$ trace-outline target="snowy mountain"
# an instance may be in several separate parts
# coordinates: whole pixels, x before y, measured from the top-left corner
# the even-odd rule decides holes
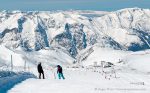
[[[112,12],[92,11],[77,11],[73,10],[69,11],[55,11],[51,12],[47,11],[30,11],[26,12],[16,11],[4,11],[0,12],[0,44],[10,48],[16,49],[16,48],[20,47],[24,50],[29,51],[38,51],[44,49],[55,47],[63,48],[65,50],[74,58],[76,58],[80,51],[85,49],[90,46],[97,44],[101,47],[111,48],[115,49],[136,51],[150,48],[150,26],[149,28],[150,22],[150,9],[130,8],[128,9],[124,9]]]
[[[65,93],[81,93],[85,92],[90,93],[100,93],[100,91],[107,93],[122,93],[126,92],[131,93],[135,92],[138,93],[150,93],[150,68],[149,70],[150,64],[150,25],[150,9],[128,8],[112,12],[98,11],[83,11],[79,10],[61,11],[30,11],[26,12],[18,11],[4,11],[0,12],[0,93],[25,93],[30,92],[43,93],[48,93],[51,91],[55,93],[62,93],[62,91]],[[45,75],[45,80],[38,79],[37,64],[41,61]],[[66,79],[62,81],[58,80],[56,66],[60,64],[63,68],[63,72]]]

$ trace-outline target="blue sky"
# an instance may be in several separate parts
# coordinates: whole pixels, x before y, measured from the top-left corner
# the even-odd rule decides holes
[[[45,11],[54,10],[68,10],[72,9],[77,10],[100,10],[109,11],[113,11],[124,8],[130,8],[134,7],[145,8],[150,8],[150,0],[0,0],[0,10],[17,10],[28,11],[41,10]]]

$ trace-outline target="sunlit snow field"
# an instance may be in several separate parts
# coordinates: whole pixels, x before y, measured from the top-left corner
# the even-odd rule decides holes
[[[149,67],[150,65],[149,60],[150,52],[149,50],[145,51],[135,52],[126,52],[118,50],[107,49],[107,48],[104,49],[96,47],[93,48],[94,51],[86,60],[79,64],[73,65],[73,59],[66,55],[61,56],[63,52],[58,53],[56,52],[59,52],[54,49],[51,54],[48,54],[52,52],[46,52],[50,50],[42,50],[38,52],[35,52],[34,55],[29,53],[27,54],[23,54],[22,50],[19,49],[14,52],[10,51],[9,49],[2,46],[1,45],[0,56],[5,55],[5,58],[1,60],[1,65],[3,66],[8,65],[8,67],[9,67],[10,61],[10,55],[13,55],[14,69],[15,72],[20,70],[25,71],[24,68],[24,62],[27,61],[26,66],[26,71],[29,72],[33,73],[34,75],[38,77],[38,75],[36,67],[38,62],[42,62],[43,67],[45,72],[46,79],[38,79],[33,77],[19,83],[14,84],[14,86],[8,90],[8,93],[47,93],[51,92],[58,93],[85,93],[83,92],[92,93],[145,93],[149,93],[150,91],[150,71]],[[64,69],[64,75],[66,79],[64,80],[58,80],[55,66],[60,63]],[[115,65],[112,67],[107,67],[102,69],[101,65],[101,61],[110,62],[111,62]],[[97,60],[97,67],[93,67],[92,64],[93,66]],[[3,64],[3,60],[7,61],[7,64]],[[3,81],[3,78],[0,78],[1,82]],[[4,68],[9,70],[10,68],[6,68]],[[58,61],[61,60],[61,62]],[[112,72],[115,71],[115,73]]]

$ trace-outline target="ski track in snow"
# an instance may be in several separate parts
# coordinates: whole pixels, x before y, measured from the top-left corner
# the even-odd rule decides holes
[[[26,80],[19,84],[15,86],[15,87],[8,91],[8,93],[51,93],[49,92],[54,93],[149,93],[150,91],[150,76],[148,75],[133,74],[131,73],[117,72],[117,78],[111,77],[109,81],[109,79],[105,79],[104,75],[101,75],[103,74],[97,72],[93,72],[93,70],[66,70],[64,71],[64,75],[66,78],[67,79],[63,80],[54,79],[54,73],[52,73],[52,71],[48,71],[50,72],[49,74],[47,70],[46,72],[47,74],[46,75],[47,78],[43,80],[44,79],[30,79]],[[142,82],[144,82],[144,85],[142,85]]]

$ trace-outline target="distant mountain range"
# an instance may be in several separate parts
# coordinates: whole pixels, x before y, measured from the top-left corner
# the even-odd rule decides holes
[[[81,11],[77,10],[67,11],[30,11],[26,12],[18,11],[4,11],[0,12],[0,45],[3,45],[9,48],[15,49],[19,47],[26,51],[36,51],[40,50],[54,47],[61,48],[65,50],[75,59],[80,51],[85,49],[90,46],[97,44],[101,47],[106,47],[119,50],[132,51],[137,51],[146,49],[150,49],[150,9],[132,8],[124,9],[112,12],[98,11]]]

